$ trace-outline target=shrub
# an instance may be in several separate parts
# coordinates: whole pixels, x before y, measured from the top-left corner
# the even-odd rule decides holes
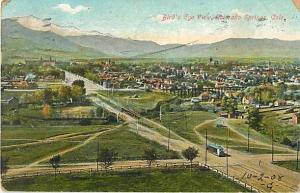
[[[80,125],[85,126],[87,125],[91,125],[91,120],[87,119],[81,119],[79,122]]]

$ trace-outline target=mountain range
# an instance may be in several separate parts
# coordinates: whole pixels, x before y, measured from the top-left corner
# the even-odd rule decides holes
[[[50,18],[46,19],[42,19],[32,16],[27,16],[23,17],[18,17],[2,19],[1,25],[2,33],[1,42],[3,62],[11,58],[17,59],[32,58],[38,58],[41,56],[53,56],[57,58],[67,60],[73,58],[90,58],[113,57],[168,57],[172,58],[181,57],[207,57],[211,56],[226,57],[247,57],[251,56],[256,57],[300,57],[300,40],[291,41],[287,41],[276,39],[262,39],[240,38],[233,38],[210,44],[195,44],[191,45],[173,44],[161,45],[152,41],[135,40],[115,37],[109,34],[105,34],[95,31],[83,31],[75,27],[70,26],[66,27],[57,25],[51,22]]]

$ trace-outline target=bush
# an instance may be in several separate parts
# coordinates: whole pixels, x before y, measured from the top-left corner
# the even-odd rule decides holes
[[[15,125],[20,125],[21,124],[21,120],[19,119],[13,119],[12,124]]]
[[[281,143],[285,145],[292,146],[292,142],[289,138],[285,137],[285,139],[284,137]]]
[[[80,125],[85,126],[87,125],[91,125],[91,120],[87,119],[81,119],[79,122]]]
[[[108,115],[106,119],[108,120],[108,122],[112,123],[116,123],[117,121],[116,117],[112,115]]]

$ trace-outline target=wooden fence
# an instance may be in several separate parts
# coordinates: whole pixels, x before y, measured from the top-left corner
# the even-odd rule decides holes
[[[100,167],[99,166],[98,171],[94,166],[93,168],[75,169],[66,169],[58,170],[56,174],[56,175],[67,174],[73,174],[85,172],[92,174],[90,175],[97,173],[105,175],[109,175],[118,174],[117,172],[123,171],[127,171],[141,169],[150,169],[149,166],[145,165],[138,165],[128,166],[124,165],[124,166],[120,165],[120,166],[104,168]],[[252,192],[260,192],[259,190],[245,182],[243,182],[237,178],[233,176],[228,175],[222,171],[215,168],[216,167],[211,167],[198,162],[194,162],[192,166],[193,169],[208,170],[210,170],[219,174],[223,177],[241,186],[246,188],[247,189]],[[2,178],[5,181],[11,180],[19,178],[29,177],[42,176],[51,175],[55,175],[54,169],[53,171],[39,172],[28,172],[23,174],[13,175],[3,175]],[[185,168],[189,169],[190,167],[190,163],[184,162],[178,162],[174,163],[168,163],[162,164],[156,163],[158,164],[152,164],[151,168],[156,169],[154,168],[163,169],[181,169]]]

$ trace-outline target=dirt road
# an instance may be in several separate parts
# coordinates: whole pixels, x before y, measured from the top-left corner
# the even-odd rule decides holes
[[[228,159],[228,163],[233,166],[228,168],[228,174],[249,184],[262,191],[289,192],[293,192],[300,191],[300,174],[282,167],[277,166],[271,163],[271,154],[263,155],[253,155],[230,149],[229,150],[230,157]],[[168,144],[168,138],[150,128],[140,125],[137,131],[136,126],[136,119],[124,113],[121,117],[125,117],[125,120],[131,122],[130,126],[133,132],[136,131],[140,135],[146,138],[157,142],[165,146]],[[170,139],[170,149],[180,152],[190,146],[193,146],[199,149],[200,154],[197,160],[203,163],[205,155],[205,146],[196,144],[195,144],[185,139],[179,139]],[[216,166],[225,173],[227,172],[226,163],[226,157],[218,157],[208,153],[208,164]],[[99,99],[93,97],[93,102],[97,105],[105,107],[112,112],[117,114],[122,113],[108,104],[103,102]],[[201,137],[199,133],[194,134]],[[295,157],[297,156],[293,155],[291,156]]]

